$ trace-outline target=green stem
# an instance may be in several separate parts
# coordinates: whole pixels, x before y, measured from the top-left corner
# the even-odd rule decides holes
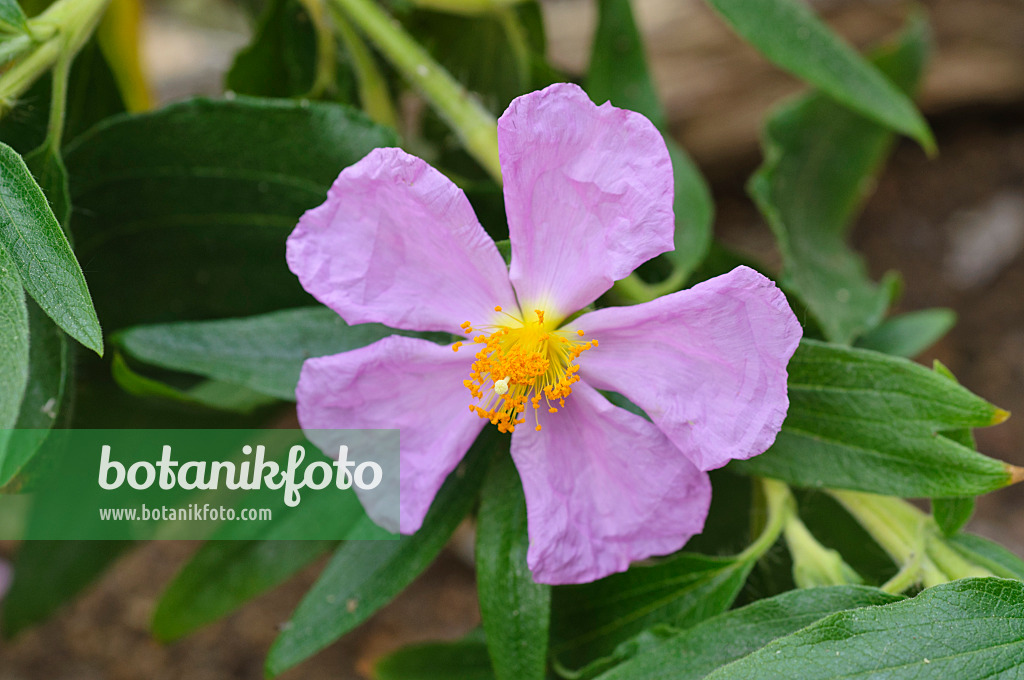
[[[30,33],[34,36],[47,36],[39,42],[32,43],[25,55],[0,76],[0,115],[7,112],[17,100],[36,80],[66,57],[68,64],[90,35],[105,10],[109,0],[59,0],[39,16],[29,20]],[[61,123],[55,123],[51,114],[50,133],[63,125],[63,104],[55,102],[60,108]],[[66,92],[66,73],[63,82],[61,93]]]
[[[795,511],[795,503],[787,485],[772,479],[762,478],[761,482],[766,506],[767,519],[765,525],[757,539],[752,543],[737,556],[738,560],[743,561],[760,559],[775,543],[781,535],[786,524]]]
[[[306,96],[312,99],[317,99],[334,90],[336,83],[336,47],[331,27],[325,16],[325,7],[322,0],[299,0],[312,22],[316,37],[316,48],[317,56],[314,82]]]
[[[863,579],[844,561],[838,552],[822,545],[807,528],[795,512],[789,518],[784,529],[784,536],[793,560],[793,577],[797,586],[803,588],[832,585],[843,585],[855,583],[863,583]]]
[[[331,5],[332,18],[339,35],[352,60],[352,65],[355,72],[359,93],[359,98],[364,110],[375,122],[394,128],[398,128],[398,117],[384,77],[379,70],[372,54],[346,17],[337,7]]]
[[[467,16],[477,16],[489,14],[499,10],[513,6],[524,0],[413,0],[413,3],[417,8]]]
[[[466,149],[497,182],[501,183],[501,172],[498,157],[496,120],[482,105],[390,17],[371,0],[332,0],[396,69],[418,90],[446,121],[459,137]]]

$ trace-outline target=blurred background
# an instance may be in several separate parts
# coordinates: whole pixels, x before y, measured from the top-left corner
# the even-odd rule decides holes
[[[940,155],[930,161],[914,143],[901,140],[854,230],[853,241],[876,279],[892,268],[903,273],[903,295],[895,312],[947,306],[959,315],[957,327],[918,360],[940,359],[972,391],[1016,414],[1006,424],[976,432],[981,452],[1024,466],[1024,12],[1022,0],[818,0],[813,5],[836,30],[861,49],[897,31],[913,7],[925,7],[934,32],[935,49],[919,100],[938,140]],[[197,546],[193,543],[147,543],[125,554],[86,594],[48,623],[0,646],[0,680],[173,679],[261,678],[264,654],[281,624],[315,578],[319,565],[301,573],[285,586],[259,598],[234,615],[178,643],[163,646],[149,638],[148,627],[157,595]],[[733,248],[777,267],[771,234],[744,191],[744,183],[760,162],[758,133],[766,111],[802,87],[738,40],[701,0],[634,0],[634,7],[675,137],[688,149],[712,185],[717,209],[716,236]],[[410,641],[459,637],[479,624],[472,571],[460,557],[459,540],[405,593],[347,638],[281,677],[342,680],[367,677],[374,658]],[[252,38],[249,14],[222,0],[169,0],[143,3],[143,63],[156,106],[197,94],[219,95],[233,56]],[[571,74],[584,69],[597,16],[592,0],[542,0],[551,63]],[[1024,556],[1024,490],[1015,487],[981,498],[970,528]],[[0,543],[0,557],[14,547]]]

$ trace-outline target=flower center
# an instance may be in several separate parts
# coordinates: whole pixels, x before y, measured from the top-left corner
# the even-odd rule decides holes
[[[585,334],[582,330],[574,331],[556,330],[551,322],[546,323],[544,310],[534,310],[534,318],[525,320],[504,312],[509,323],[480,328],[485,332],[474,337],[474,343],[483,345],[477,352],[470,371],[470,378],[462,382],[478,402],[468,407],[480,417],[490,420],[502,432],[511,432],[526,420],[524,413],[529,406],[533,412],[537,431],[542,430],[537,414],[543,401],[549,413],[557,413],[573,390],[571,385],[578,381],[579,366],[574,363],[581,353],[598,345],[597,340],[584,341],[577,339]],[[461,326],[469,336],[478,331],[467,320]],[[457,352],[462,343],[455,343],[453,349]],[[502,312],[502,307],[495,307],[495,312]]]

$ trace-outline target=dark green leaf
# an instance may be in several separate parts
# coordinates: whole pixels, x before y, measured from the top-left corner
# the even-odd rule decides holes
[[[756,3],[745,0],[707,0],[740,35],[776,65],[810,83],[846,106],[879,123],[914,138],[929,152],[934,151],[935,143],[930,130],[911,100],[827,27],[813,12],[808,5],[800,0],[762,0]]]
[[[294,573],[328,551],[334,543],[329,541],[254,540],[250,541],[210,541],[205,543],[165,591],[157,606],[152,626],[154,636],[163,641],[171,641],[184,636],[232,611],[257,595],[281,583]]]
[[[742,608],[721,614],[667,639],[607,673],[600,676],[600,680],[698,680],[720,666],[741,658],[779,637],[792,633],[830,614],[844,610],[887,604],[901,600],[900,596],[891,595],[873,588],[858,586],[834,586],[792,591],[767,599],[763,599]]]
[[[284,241],[304,211],[323,202],[326,191],[339,172],[376,147],[396,145],[394,133],[373,124],[358,112],[338,104],[292,102],[239,97],[222,101],[200,99],[173,105],[154,113],[111,118],[72,142],[65,155],[76,213],[76,241],[83,260],[89,260],[90,278],[103,317],[110,330],[138,323],[248,315],[312,303],[285,264]]]
[[[405,20],[410,32],[455,79],[478,96],[486,107],[496,114],[502,113],[514,97],[534,89],[534,72],[543,70],[545,40],[539,5],[531,0],[517,3],[500,12],[471,16],[467,16],[423,10],[413,11]]]
[[[783,286],[797,294],[811,311],[828,340],[848,344],[881,321],[894,293],[895,278],[887,277],[879,287],[869,279],[862,260],[846,246],[846,232],[892,144],[891,132],[822,95],[813,93],[781,108],[767,121],[764,144],[765,162],[751,180],[749,190],[774,231],[784,258]],[[920,77],[928,50],[927,28],[920,20],[912,25],[898,44],[875,58],[882,69],[903,88],[911,91]],[[769,5],[789,4],[795,0],[774,0]],[[801,29],[792,27],[781,31],[790,35]],[[751,9],[762,7],[764,3],[743,4]]]
[[[317,528],[317,533],[345,539],[385,538],[389,535],[368,518],[354,493],[321,494],[305,497],[301,505],[293,509],[275,508],[272,521],[263,523],[230,523],[223,525],[180,572],[161,597],[153,621],[153,632],[159,639],[167,641],[182,637],[234,610],[255,596],[281,583],[294,573],[328,551],[337,541],[300,541],[288,540],[312,526]]]
[[[24,440],[17,448],[4,452],[0,446],[0,489],[9,483],[19,474],[38,451],[54,423],[65,398],[65,393],[69,379],[70,350],[66,337],[33,301],[27,299],[29,345],[28,377],[15,428],[39,432],[34,447]]]
[[[940,434],[944,430],[993,425],[1005,419],[1006,413],[946,378],[907,360],[869,351],[804,340],[789,364],[789,412],[775,443],[765,454],[733,464],[738,471],[781,479],[797,486],[842,488],[906,497],[954,497],[984,493],[1011,484],[1011,470],[1006,464],[987,457]]]
[[[190,322],[134,327],[117,334],[110,339],[134,359],[165,368],[199,375],[236,384],[281,399],[294,400],[294,394],[303,361],[308,358],[339,353],[367,345],[393,334],[407,334],[376,324],[349,326],[333,311],[324,307],[307,307],[247,318],[204,322]],[[414,334],[423,337],[435,337],[428,334]]]
[[[492,670],[487,647],[482,635],[472,633],[461,641],[430,643],[405,647],[379,660],[374,669],[374,680],[494,680],[495,676]]]
[[[932,500],[932,511],[934,519],[942,532],[948,537],[958,533],[967,523],[973,515],[975,508],[975,499],[971,497],[959,497],[957,498],[938,498]]]
[[[7,31],[12,31],[20,33],[28,33],[27,18],[17,0],[0,0],[0,30]]]
[[[857,339],[856,346],[898,356],[910,358],[915,357],[940,339],[952,328],[956,321],[956,315],[952,310],[937,308],[908,313],[887,319],[874,329]]]
[[[1002,546],[979,536],[965,533],[946,538],[945,543],[971,562],[987,569],[998,576],[1024,580],[1024,560],[1012,553]]]
[[[10,638],[32,625],[42,622],[60,606],[71,599],[93,580],[132,543],[123,541],[26,541],[19,547],[14,566],[15,577],[5,598],[0,620],[4,637]]]
[[[578,668],[593,659],[611,654],[618,645],[659,624],[665,624],[680,628],[688,627],[728,609],[737,595],[753,565],[751,561],[727,557],[714,557],[689,553],[681,553],[654,565],[636,566],[627,571],[587,585],[557,587],[553,591],[551,652],[559,663],[568,668]]]
[[[266,666],[267,675],[277,675],[319,651],[363,621],[392,599],[432,562],[474,502],[481,482],[495,449],[507,449],[507,438],[499,438],[493,428],[488,428],[478,439],[459,468],[449,476],[434,502],[421,528],[413,536],[406,536],[397,541],[354,541],[343,544],[334,555],[318,580],[307,594],[269,651]]]
[[[1005,679],[1018,678],[1024,670],[1024,615],[1020,609],[1024,600],[1024,582],[991,578],[966,579],[930,588],[912,599],[876,607],[869,607],[833,614],[797,632],[774,641],[751,654],[710,673],[707,680],[758,680],[762,678],[798,678],[805,680],[863,677],[895,679],[952,678],[959,680]]]
[[[0,246],[0,431],[14,427],[17,421],[28,378],[29,364],[29,323],[24,292],[14,264],[9,260],[5,251]],[[0,456],[4,451],[6,442],[0,439]]]
[[[102,334],[82,271],[43,193],[20,156],[9,146],[0,143],[0,174],[2,181],[0,188],[0,245],[19,274],[25,290],[56,323],[72,337],[99,354],[103,353]]]
[[[590,66],[586,81],[586,90],[598,105],[608,100],[618,107],[639,112],[652,121],[663,133],[667,131],[667,121],[648,68],[641,37],[634,20],[629,0],[599,0],[599,20],[591,52]],[[711,230],[714,207],[708,186],[690,157],[669,135],[665,139],[672,162],[674,177],[676,229],[674,237],[675,250],[666,255],[672,262],[681,281],[685,281],[707,253],[711,242]]]
[[[214,381],[207,381],[187,390],[180,389],[134,372],[120,354],[115,354],[111,368],[112,375],[120,387],[130,394],[137,397],[153,397],[192,406],[211,408],[242,414],[250,413],[256,409],[274,402],[273,398],[241,386]]]
[[[478,518],[476,552],[478,590],[482,617],[495,676],[499,680],[544,680],[546,666],[551,594],[550,586],[535,583],[526,562],[528,545],[526,508],[521,481],[510,456],[503,455],[492,464],[481,493],[482,500]]]
[[[325,96],[352,102],[353,80],[345,61],[325,65],[331,75],[337,76],[330,82],[317,83],[318,57],[322,50],[333,59],[339,60],[345,55],[331,44],[319,44],[323,38],[308,11],[310,6],[298,0],[270,0],[260,15],[252,42],[237,55],[226,77],[226,88],[241,94],[269,97]],[[316,91],[322,86],[330,91]]]

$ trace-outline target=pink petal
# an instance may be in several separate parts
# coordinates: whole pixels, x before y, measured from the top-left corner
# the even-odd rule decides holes
[[[707,475],[696,468],[647,420],[612,405],[585,382],[578,382],[563,409],[542,421],[542,431],[521,427],[513,433],[511,451],[523,483],[527,507],[530,544],[527,559],[536,582],[558,584],[589,582],[628,568],[631,561],[674,552],[703,528],[712,493]]]
[[[471,396],[461,382],[468,377],[472,354],[465,349],[457,353],[452,348],[413,338],[390,336],[371,345],[341,354],[311,359],[304,363],[297,389],[298,415],[303,429],[400,429],[400,531],[407,534],[415,532],[420,526],[433,499],[445,479],[463,457],[486,422],[468,410]]]
[[[558,319],[588,304],[646,260],[672,248],[674,228],[672,167],[663,138],[650,121],[638,113],[612,107],[608,102],[597,108],[577,85],[557,84],[514,100],[498,122],[498,137],[512,252],[510,275],[525,312],[539,307]]]
[[[579,359],[580,375],[597,388],[618,391],[642,408],[662,431],[702,470],[717,469],[733,459],[746,459],[763,452],[772,444],[788,410],[786,366],[803,333],[782,292],[769,279],[744,266],[731,272],[651,302],[631,307],[602,309],[582,316],[571,324],[599,342],[599,347],[584,352]]]
[[[481,325],[493,319],[495,305],[515,309],[515,300],[503,261],[494,243],[482,229],[463,191],[425,162],[398,149],[375,149],[358,163],[343,170],[331,188],[325,203],[305,213],[287,241],[287,264],[299,278],[304,288],[320,301],[338,312],[348,323],[379,322],[395,328],[460,332],[459,325],[466,320]]]

